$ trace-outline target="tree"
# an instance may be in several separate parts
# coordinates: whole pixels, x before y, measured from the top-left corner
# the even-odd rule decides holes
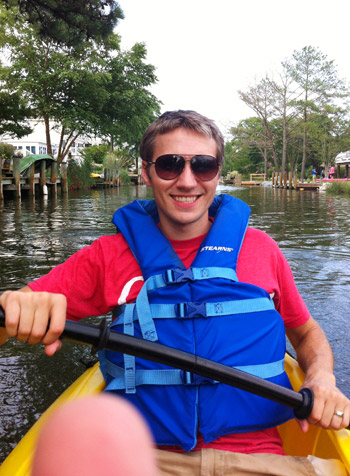
[[[119,20],[124,18],[123,12],[115,0],[62,0],[58,1],[46,0],[1,0],[7,9],[18,8],[19,13],[33,26],[35,30],[42,38],[52,40],[58,43],[72,46],[83,43],[87,40],[93,39],[96,41],[103,40],[113,33],[113,29],[117,24]]]
[[[238,171],[243,174],[254,173],[259,169],[264,168],[264,173],[267,173],[267,169],[270,151],[269,146],[270,141],[265,134],[265,129],[260,119],[255,117],[239,121],[239,124],[230,130],[232,137],[227,146],[225,152],[228,156],[232,165],[233,169]]]
[[[277,116],[282,118],[282,149],[281,172],[283,177],[287,169],[287,156],[288,138],[291,126],[294,122],[294,119],[297,113],[293,108],[293,103],[297,98],[297,87],[288,71],[288,61],[282,62],[282,71],[278,74],[279,80],[277,82],[268,77],[266,79],[274,93],[275,100],[273,104],[275,113]]]
[[[336,110],[335,103],[335,99],[344,97],[345,92],[345,86],[343,81],[339,79],[337,73],[334,61],[328,61],[326,56],[317,48],[307,46],[299,51],[294,51],[292,60],[287,66],[289,72],[294,80],[302,91],[303,97],[294,103],[297,108],[302,119],[303,133],[303,149],[301,175],[301,180],[304,181],[308,146],[308,133],[310,126],[310,118],[313,113],[321,113],[327,109],[329,114],[332,107]]]
[[[257,84],[248,88],[247,92],[240,91],[238,92],[240,97],[257,115],[260,119],[264,127],[266,136],[269,142],[269,147],[271,150],[274,163],[277,172],[279,172],[279,166],[278,159],[275,147],[273,134],[269,123],[274,116],[275,111],[274,110],[276,101],[274,87],[273,89],[267,78],[264,78]]]
[[[109,147],[106,143],[101,145],[95,145],[84,148],[81,152],[81,156],[82,155],[84,159],[89,159],[94,164],[98,164],[102,165],[104,160],[106,156],[109,151]]]
[[[130,155],[137,155],[138,147],[145,129],[150,123],[154,121],[160,110],[160,102],[147,88],[157,81],[154,66],[145,63],[147,51],[145,45],[137,42],[129,51],[119,52],[117,56],[109,60],[106,70],[112,80],[106,86],[109,93],[108,100],[103,104],[99,118],[99,132],[102,136],[107,137],[113,151],[115,144],[120,148],[128,147]]]
[[[0,91],[0,136],[6,134],[19,138],[29,134],[33,131],[32,130],[28,123],[27,118],[31,115],[31,111],[26,103],[17,92],[10,93],[4,90]]]
[[[30,103],[35,117],[44,119],[46,130],[46,140],[49,155],[53,153],[50,134],[52,127],[59,128],[61,137],[58,147],[58,164],[62,161],[68,152],[69,148],[79,135],[105,133],[101,126],[106,124],[106,109],[112,97],[119,111],[111,112],[114,121],[114,126],[118,128],[118,141],[124,145],[138,142],[134,137],[136,130],[136,124],[148,124],[152,115],[159,111],[158,102],[142,85],[137,76],[138,70],[133,67],[133,60],[136,65],[153,71],[153,66],[144,64],[146,53],[144,46],[141,54],[137,45],[130,54],[120,52],[120,41],[118,35],[110,35],[101,45],[91,40],[73,47],[65,45],[58,46],[53,41],[39,37],[27,23],[20,20],[16,21],[6,12],[0,18],[0,22],[5,27],[0,35],[0,46],[9,53],[9,65],[1,68],[0,79],[10,91],[17,92]],[[120,74],[114,74],[111,64],[117,69],[120,62],[124,66],[126,56],[128,60],[127,67],[123,67]],[[148,74],[148,85],[155,81],[155,76]]]

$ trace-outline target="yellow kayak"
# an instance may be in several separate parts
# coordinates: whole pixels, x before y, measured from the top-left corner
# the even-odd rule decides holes
[[[3,463],[0,469],[0,476],[31,476],[31,464],[38,432],[46,418],[59,406],[70,400],[103,392],[104,382],[98,363],[95,366],[89,369],[70,386],[42,416],[24,437]],[[336,458],[342,460],[350,476],[350,432],[346,430],[334,431],[326,430],[313,426],[306,434],[301,431],[296,421],[292,420],[279,427],[284,444],[284,449],[289,455],[302,456],[312,455],[323,458]],[[286,370],[295,390],[298,391],[303,380],[303,374],[296,361],[286,354]]]

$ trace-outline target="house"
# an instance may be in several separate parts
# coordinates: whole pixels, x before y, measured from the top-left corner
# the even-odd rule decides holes
[[[14,146],[16,150],[21,152],[25,158],[25,156],[31,154],[46,154],[47,152],[46,134],[44,121],[39,119],[31,119],[29,122],[33,132],[30,134],[19,139],[18,138],[14,138],[8,135],[2,135],[0,138],[0,142],[5,142]],[[78,161],[82,160],[81,151],[84,147],[86,147],[96,144],[100,144],[102,140],[85,136],[79,136],[69,149],[72,158]],[[60,139],[60,134],[55,129],[51,129],[51,141],[53,156],[57,157]]]

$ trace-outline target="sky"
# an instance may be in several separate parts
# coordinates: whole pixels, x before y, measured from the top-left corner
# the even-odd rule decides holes
[[[282,61],[292,57],[293,51],[299,51],[305,46],[318,47],[328,60],[333,60],[337,66],[339,77],[350,81],[350,35],[349,30],[350,0],[215,0],[118,0],[126,18],[120,22],[115,31],[121,35],[123,49],[130,49],[135,42],[144,42],[147,48],[147,62],[155,66],[158,83],[151,88],[151,92],[162,102],[161,110],[193,109],[215,120],[224,133],[234,124],[255,114],[239,98],[238,91],[247,89],[267,74],[277,74]]]

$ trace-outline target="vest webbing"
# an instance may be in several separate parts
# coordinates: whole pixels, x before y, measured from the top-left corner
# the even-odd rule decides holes
[[[250,211],[246,204],[229,196],[223,195],[215,198],[209,212],[215,219],[208,234],[199,249],[191,268],[186,269],[157,225],[158,221],[157,209],[153,201],[137,201],[118,210],[112,219],[124,236],[141,268],[145,282],[135,302],[117,309],[111,327],[116,330],[174,347],[224,364],[291,388],[284,369],[285,333],[283,321],[266,291],[253,285],[238,282],[236,272],[237,260],[248,222]],[[101,366],[107,385],[107,389],[123,396],[136,405],[149,423],[156,442],[161,445],[181,445],[187,452],[196,445],[198,429],[206,442],[228,433],[253,431],[275,426],[293,417],[292,410],[279,404],[200,376],[142,359],[103,350],[100,355]]]

